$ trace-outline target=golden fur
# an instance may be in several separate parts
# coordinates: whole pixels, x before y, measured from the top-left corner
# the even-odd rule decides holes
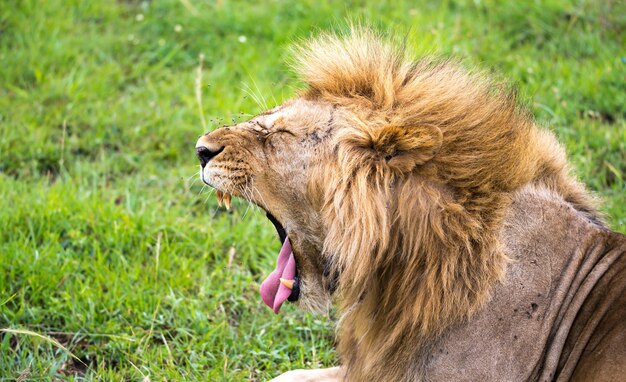
[[[555,193],[589,219],[600,222],[593,198],[569,172],[563,149],[550,132],[538,129],[528,112],[518,105],[515,92],[509,87],[451,61],[410,60],[402,43],[399,48],[368,29],[356,28],[344,36],[327,34],[304,43],[294,50],[294,66],[307,86],[298,98],[236,126],[219,129],[200,138],[197,144],[219,154],[203,170],[203,180],[223,191],[246,197],[271,213],[283,224],[291,243],[302,280],[300,305],[322,307],[333,279],[338,281],[337,299],[342,314],[338,330],[338,349],[346,381],[395,381],[419,379],[414,365],[445,330],[468,319],[487,301],[494,286],[502,279],[507,262],[500,240],[503,219],[516,192],[530,183]]]
[[[478,74],[468,72],[453,62],[410,61],[402,49],[396,49],[369,30],[356,30],[346,37],[326,35],[297,48],[295,66],[308,86],[303,95],[306,99],[329,102],[346,110],[349,122],[334,138],[335,157],[315,177],[312,193],[323,193],[323,219],[327,228],[324,250],[339,277],[342,318],[339,330],[339,350],[350,380],[402,380],[414,353],[451,325],[468,318],[487,300],[490,290],[502,276],[507,259],[500,247],[498,237],[502,219],[514,191],[528,182],[542,182],[555,189],[581,210],[595,215],[593,202],[581,185],[569,176],[562,150],[551,134],[538,131],[529,115],[517,106],[515,92]]]

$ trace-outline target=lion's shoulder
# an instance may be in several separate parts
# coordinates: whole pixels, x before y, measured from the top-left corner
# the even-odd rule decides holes
[[[517,192],[505,218],[501,234],[503,249],[509,259],[504,279],[492,291],[491,298],[479,312],[466,323],[452,328],[435,346],[436,351],[429,354],[425,372],[432,380],[457,380],[462,378],[455,367],[469,357],[474,360],[471,370],[465,370],[465,374],[489,380],[553,380],[560,376],[571,376],[582,371],[577,365],[587,363],[590,371],[593,362],[608,360],[620,367],[624,367],[607,353],[599,356],[590,349],[595,348],[613,352],[626,360],[625,338],[626,328],[626,236],[610,231],[576,208],[556,192],[542,185],[530,184]]]

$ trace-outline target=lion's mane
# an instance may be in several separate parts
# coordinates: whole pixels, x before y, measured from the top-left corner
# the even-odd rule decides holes
[[[551,133],[537,129],[531,115],[518,106],[515,91],[481,73],[469,71],[455,62],[430,59],[410,60],[403,45],[398,48],[374,32],[358,27],[345,36],[323,35],[300,45],[295,51],[295,67],[307,86],[302,95],[308,99],[330,102],[341,110],[333,122],[341,126],[333,138],[331,158],[314,176],[310,188],[321,197],[324,224],[328,228],[324,245],[324,254],[332,266],[331,274],[338,276],[338,295],[342,316],[338,330],[338,350],[350,380],[406,380],[420,372],[408,365],[450,326],[467,319],[489,298],[490,290],[503,276],[507,258],[498,241],[502,220],[515,191],[529,182],[542,183],[559,193],[581,211],[598,220],[593,200],[579,183],[569,175],[563,151]]]

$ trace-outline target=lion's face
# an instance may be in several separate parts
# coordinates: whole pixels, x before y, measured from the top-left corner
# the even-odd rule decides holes
[[[283,300],[276,295],[289,294],[289,301],[298,301],[299,306],[310,310],[319,311],[327,307],[330,300],[329,282],[324,280],[325,264],[321,255],[324,238],[324,231],[320,216],[320,196],[314,194],[318,188],[310,185],[310,175],[323,164],[328,154],[328,137],[332,134],[334,109],[331,104],[298,98],[258,115],[250,120],[233,126],[225,126],[200,137],[196,144],[196,149],[202,165],[201,175],[203,182],[215,188],[218,192],[247,199],[262,208],[275,226],[282,244],[287,238],[292,248],[282,248],[281,253],[291,249],[295,260],[295,275],[281,263],[269,278],[266,286],[262,287],[261,293],[267,304],[277,312]],[[287,281],[294,280],[294,284],[290,289],[278,284],[279,276]],[[278,262],[288,261],[289,256],[287,252]]]

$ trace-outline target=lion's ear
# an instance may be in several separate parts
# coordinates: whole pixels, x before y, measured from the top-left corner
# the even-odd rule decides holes
[[[438,127],[429,125],[412,127],[389,125],[379,127],[372,127],[356,129],[343,133],[342,142],[351,153],[359,155],[361,161],[385,162],[393,170],[403,173],[410,171],[416,166],[422,165],[432,159],[441,147],[442,141],[442,132]]]

